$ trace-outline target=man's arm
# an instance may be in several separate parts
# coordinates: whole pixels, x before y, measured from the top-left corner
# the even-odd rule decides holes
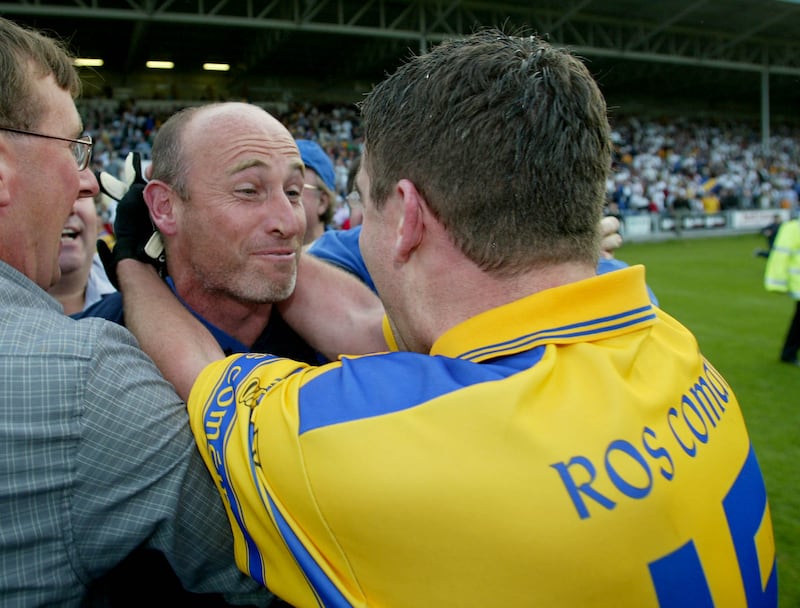
[[[167,380],[171,382],[183,400],[187,400],[193,384],[202,369],[211,362],[224,357],[223,351],[210,333],[178,300],[158,275],[156,269],[151,265],[129,258],[118,261],[117,274],[124,301],[126,325],[136,337],[142,349],[151,357]]]
[[[351,274],[311,255],[302,254],[298,266],[298,273],[295,291],[288,299],[276,305],[287,323],[310,344],[328,358],[334,361],[340,354],[363,354],[388,350],[383,334],[384,309],[380,300],[364,283]]]
[[[297,284],[294,294],[287,300],[277,305],[288,324],[310,344],[332,361],[342,354],[363,354],[388,350],[383,330],[384,307],[374,292],[363,283],[369,276],[360,278],[329,263],[314,257],[312,245],[312,255],[303,254],[299,263]],[[338,243],[334,259],[352,266],[351,271],[366,273],[356,239],[349,241],[339,238],[345,233],[333,234],[326,233],[320,239],[334,240]],[[615,217],[607,216],[601,220],[601,258],[613,259],[615,250],[621,246],[622,238],[619,233],[620,223]],[[350,255],[346,260],[342,259],[343,252]]]

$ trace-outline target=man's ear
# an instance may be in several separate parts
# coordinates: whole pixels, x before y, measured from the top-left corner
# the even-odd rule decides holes
[[[401,199],[401,215],[398,222],[395,250],[396,259],[401,262],[406,262],[422,241],[424,234],[424,220],[428,205],[412,181],[404,179],[397,182],[396,193]]]
[[[175,235],[177,224],[173,199],[175,195],[171,187],[160,180],[151,180],[146,186],[143,193],[144,199],[148,207],[152,221],[160,233],[167,235]]]
[[[327,191],[323,190],[319,198],[319,202],[317,210],[317,216],[322,217],[332,205],[331,199]]]

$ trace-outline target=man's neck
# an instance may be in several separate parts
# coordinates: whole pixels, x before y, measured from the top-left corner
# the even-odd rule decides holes
[[[446,272],[448,265],[437,261],[437,269],[429,273],[430,281],[418,284],[423,286],[422,290],[414,291],[413,302],[406,302],[408,310],[417,311],[406,319],[405,335],[399,337],[403,344],[404,348],[418,352],[428,352],[435,341],[451,328],[476,315],[548,289],[589,278],[595,275],[595,269],[587,263],[564,263],[545,268],[539,268],[512,278],[493,277],[473,265],[451,263],[450,269],[460,268],[459,272]],[[451,306],[442,306],[440,302],[450,302]]]
[[[70,315],[82,311],[85,303],[86,288],[88,280],[89,271],[77,270],[62,275],[58,282],[47,291],[62,304],[65,314]]]
[[[190,308],[208,322],[236,339],[246,346],[251,347],[263,332],[269,322],[272,312],[272,303],[245,303],[220,294],[205,294],[201,297],[197,294],[179,294]]]

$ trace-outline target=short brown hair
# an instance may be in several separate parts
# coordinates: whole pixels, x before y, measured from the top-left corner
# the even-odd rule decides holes
[[[71,94],[74,99],[81,93],[81,82],[73,63],[73,58],[62,41],[46,36],[40,32],[15,23],[7,19],[0,17],[0,106],[0,126],[28,129],[33,129],[37,127],[44,111],[41,100],[33,93],[32,84],[35,79],[45,77],[52,73],[58,86]]]
[[[606,180],[611,170],[611,134],[606,105],[599,88],[582,61],[565,50],[555,48],[538,36],[513,36],[498,30],[483,30],[465,38],[440,44],[425,55],[416,56],[375,87],[361,104],[365,143],[363,162],[370,178],[370,200],[380,209],[398,179],[411,179],[463,254],[484,270],[510,276],[551,263],[569,261],[596,262],[599,250],[599,223],[605,201]]]

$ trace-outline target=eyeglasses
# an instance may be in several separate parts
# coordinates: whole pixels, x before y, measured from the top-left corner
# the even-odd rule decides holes
[[[314,190],[318,191],[322,189],[319,186],[311,184],[304,184],[303,188],[306,189]]]
[[[74,139],[66,138],[13,128],[7,127],[0,127],[0,131],[4,131],[31,136],[70,142],[70,150],[77,163],[79,172],[87,168],[92,155],[93,141],[90,135],[86,135],[79,139]]]

